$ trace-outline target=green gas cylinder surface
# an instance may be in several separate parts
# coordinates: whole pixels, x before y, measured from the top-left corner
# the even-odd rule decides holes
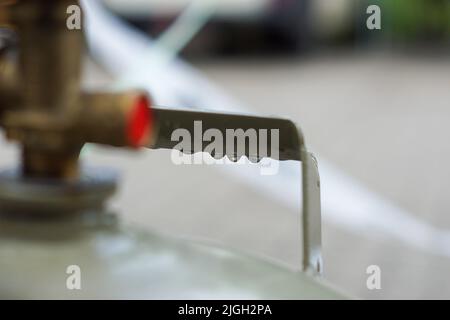
[[[120,224],[115,215],[102,213],[90,212],[83,215],[40,218],[0,217],[0,298],[5,299],[337,299],[343,297],[317,279],[301,272],[294,272],[268,262],[220,248],[209,246],[205,244],[168,238]],[[80,285],[82,289],[74,289],[70,284],[72,275],[71,266],[79,267]]]

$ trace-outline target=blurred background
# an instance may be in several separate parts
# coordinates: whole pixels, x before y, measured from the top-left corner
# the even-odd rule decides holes
[[[352,297],[381,299],[402,298],[450,298],[450,145],[447,140],[450,134],[450,0],[225,0],[105,0],[103,5],[91,0],[84,2],[90,54],[85,63],[85,87],[130,86],[139,85],[149,90],[158,105],[180,108],[185,107],[279,115],[290,117],[302,127],[307,143],[318,159],[322,182],[324,276],[327,281]],[[177,166],[171,163],[169,151],[145,151],[135,154],[93,146],[83,159],[122,168],[123,178],[120,195],[113,203],[125,221],[177,237],[207,240],[270,259],[294,269],[300,267],[300,168],[294,163],[283,163],[277,176],[260,176],[257,169],[244,166],[196,165]],[[368,290],[366,268],[377,264],[381,269],[381,290]],[[366,9],[371,5],[380,6],[381,29],[369,30],[366,23],[371,15]],[[6,161],[9,150],[4,148],[1,161]]]
[[[324,277],[333,285],[356,298],[450,298],[450,172],[448,168],[450,161],[450,60],[450,1],[442,0],[248,0],[244,1],[140,0],[105,0],[104,11],[110,13],[148,42],[140,48],[138,40],[122,54],[112,57],[117,50],[102,50],[95,35],[90,38],[93,61],[86,62],[87,85],[122,85],[126,82],[146,85],[159,105],[224,110],[240,110],[291,117],[302,127],[308,145],[318,158],[322,179]],[[294,163],[283,163],[277,176],[260,176],[256,170],[240,166],[176,166],[170,162],[170,152],[144,151],[137,156],[96,148],[87,158],[120,167],[125,171],[121,195],[115,205],[123,211],[123,218],[163,233],[189,238],[205,239],[278,261],[294,269],[300,265],[300,171]],[[380,266],[382,274],[381,290],[368,290],[366,268],[374,264]],[[375,3],[381,10],[381,30],[367,29],[367,8]],[[103,35],[122,47],[131,36],[119,39],[111,28]],[[129,51],[145,51],[143,58]],[[97,12],[92,12],[92,20],[98,21]],[[158,56],[153,53],[159,49],[164,50]]]

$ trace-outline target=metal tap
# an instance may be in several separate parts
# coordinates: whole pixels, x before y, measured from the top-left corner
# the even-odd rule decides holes
[[[224,133],[228,129],[278,129],[280,133],[279,152],[269,156],[278,160],[294,160],[302,162],[303,207],[302,211],[303,269],[318,275],[322,270],[321,253],[320,185],[317,164],[312,154],[307,151],[302,133],[294,123],[287,119],[234,114],[221,114],[205,112],[192,112],[152,107],[150,99],[145,93],[139,91],[123,92],[83,92],[80,88],[80,74],[83,51],[83,36],[81,30],[69,30],[66,25],[67,7],[77,2],[73,0],[31,0],[1,1],[0,24],[13,28],[19,40],[18,60],[13,64],[7,63],[6,71],[0,78],[0,124],[9,139],[20,144],[22,151],[20,171],[0,175],[0,210],[7,212],[45,213],[50,214],[70,213],[102,208],[106,198],[113,194],[115,189],[115,179],[96,173],[87,176],[79,168],[79,156],[82,146],[88,142],[131,148],[143,146],[153,149],[176,147],[170,136],[176,128],[183,128],[194,133],[194,121],[203,121],[204,128],[214,128]],[[262,155],[257,151],[251,154],[249,148],[241,148],[241,154],[213,154],[214,158],[226,156],[234,160],[246,156],[259,161]],[[205,145],[195,145],[190,149],[181,151],[189,153],[204,151]]]
[[[149,132],[150,118],[149,100],[145,93],[137,92],[112,93],[104,92],[84,92],[80,90],[80,73],[84,46],[82,30],[69,30],[66,25],[67,7],[74,4],[74,0],[21,0],[5,2],[2,10],[3,22],[13,27],[19,40],[19,49],[17,62],[1,80],[0,91],[0,123],[9,139],[20,143],[22,150],[21,172],[26,177],[52,178],[66,180],[76,180],[80,174],[78,162],[79,153],[84,143],[91,142],[118,146],[137,147],[146,143]]]

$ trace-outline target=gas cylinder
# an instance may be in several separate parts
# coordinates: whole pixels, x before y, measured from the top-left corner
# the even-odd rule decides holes
[[[106,180],[104,172],[100,174],[97,169],[91,173],[87,172],[79,183],[64,186],[42,181],[23,181],[13,172],[2,173],[0,182],[0,299],[332,299],[343,298],[340,294],[316,277],[300,271],[295,272],[270,262],[224,248],[198,242],[187,242],[143,230],[138,227],[122,224],[118,215],[92,205],[111,194],[113,187],[112,180]],[[91,209],[79,209],[88,202]]]

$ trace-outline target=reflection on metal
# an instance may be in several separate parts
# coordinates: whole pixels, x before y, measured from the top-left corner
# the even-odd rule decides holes
[[[85,299],[231,299],[338,299],[343,297],[319,279],[313,278],[302,272],[295,272],[260,259],[256,259],[247,255],[197,242],[181,241],[120,224],[114,217],[102,212],[56,220],[40,219],[36,220],[0,219],[0,298]],[[67,290],[66,281],[69,276],[66,271],[70,265],[78,265],[81,270],[81,290]]]
[[[5,171],[0,174],[0,211],[6,215],[15,215],[32,217],[36,218],[49,217],[55,217],[62,214],[67,215],[77,214],[84,211],[94,210],[101,210],[106,200],[112,196],[116,190],[116,177],[115,173],[104,169],[88,170],[86,168],[80,178],[75,181],[57,181],[49,179],[42,179],[36,178],[32,179],[23,177],[20,173],[15,170]]]
[[[70,0],[47,1],[21,0],[8,7],[8,13],[21,41],[18,64],[7,78],[0,81],[0,123],[9,138],[22,146],[22,160],[20,169],[0,174],[0,298],[320,298],[335,298],[340,296],[318,280],[305,273],[292,272],[267,262],[213,247],[167,239],[118,224],[114,216],[107,213],[105,202],[116,190],[115,176],[100,170],[88,171],[79,167],[78,155],[84,143],[92,142],[122,147],[174,148],[170,136],[175,127],[191,130],[194,120],[202,120],[204,126],[222,130],[234,128],[276,129],[280,131],[279,160],[300,160],[303,165],[303,207],[304,270],[312,274],[321,273],[320,244],[320,186],[316,163],[311,154],[307,152],[301,132],[290,120],[251,116],[175,111],[149,107],[150,101],[143,93],[137,91],[118,93],[81,92],[79,86],[81,54],[83,49],[81,32],[65,29],[65,8],[74,2]],[[70,291],[65,286],[66,268],[73,264],[80,265],[84,281],[82,291]],[[260,158],[259,154],[250,155],[246,151],[245,156]],[[203,151],[201,147],[190,152]]]

